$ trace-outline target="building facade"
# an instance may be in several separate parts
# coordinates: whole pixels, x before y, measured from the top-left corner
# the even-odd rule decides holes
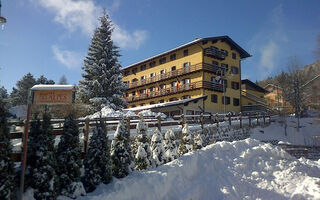
[[[241,105],[242,107],[242,111],[267,111],[269,108],[267,104],[267,100],[263,97],[268,93],[268,91],[258,85],[247,79],[243,79],[241,82],[241,89],[242,101]]]
[[[131,108],[175,101],[198,97],[207,96],[207,98],[203,99],[202,104],[198,110],[205,110],[206,112],[219,113],[231,111],[236,112],[240,112],[241,108],[241,92],[240,88],[241,76],[241,60],[250,56],[248,53],[237,44],[228,36],[215,37],[195,39],[191,42],[126,67],[122,69],[123,82],[127,84],[127,89],[125,97],[129,104],[127,108]]]

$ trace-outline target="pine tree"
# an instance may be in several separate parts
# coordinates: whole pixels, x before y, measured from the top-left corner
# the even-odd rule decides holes
[[[85,170],[84,185],[87,192],[90,192],[94,190],[98,184],[103,183],[107,184],[111,182],[112,178],[112,173],[110,155],[107,133],[104,126],[102,122],[100,122],[100,125],[96,127],[96,128],[93,132],[93,134],[90,139],[90,143],[88,151],[84,159],[84,166]]]
[[[67,79],[65,75],[63,75],[59,80],[59,84],[63,85],[67,85],[68,83]]]
[[[178,151],[179,155],[183,155],[184,154],[192,151],[193,149],[193,139],[192,134],[187,123],[186,123],[183,128],[182,131],[181,143],[180,143]]]
[[[44,84],[49,85],[47,84],[52,85],[56,83],[54,81],[50,79],[51,80],[47,79],[44,75],[42,75],[36,80],[36,84]]]
[[[43,122],[41,123],[39,119],[37,119],[31,122],[31,127],[29,136],[28,149],[27,160],[26,179],[26,186],[31,186],[34,190],[34,195],[36,199],[56,199],[58,192],[58,178],[56,174],[57,165],[55,156],[54,151],[54,136],[52,133],[52,127],[50,123],[50,117],[46,112],[43,117]]]
[[[174,131],[173,133],[172,129],[169,129],[165,134],[164,146],[165,156],[165,160],[166,162],[170,162],[175,159],[178,158],[178,146],[176,141],[175,138]]]
[[[28,93],[29,89],[33,87],[36,83],[36,81],[32,74],[30,73],[29,73],[24,76],[23,76],[21,80],[20,80],[16,83],[17,89],[15,88],[13,88],[13,90],[10,96],[12,105],[14,106],[19,105],[23,105],[27,104],[28,97]]]
[[[152,157],[154,165],[155,166],[159,166],[163,164],[164,164],[165,160],[164,156],[163,139],[162,135],[158,129],[156,129],[155,128],[154,133],[151,139],[151,145]]]
[[[127,136],[127,132],[126,127],[123,121],[124,120],[120,120],[116,131],[114,135],[114,139],[113,142],[112,140],[111,149],[112,171],[114,176],[117,178],[122,178],[128,175],[131,170],[130,168],[132,156],[131,158],[130,153],[130,149],[129,151],[130,145]]]
[[[101,105],[108,105],[113,109],[117,110],[123,107],[127,104],[123,98],[123,94],[125,90],[125,86],[122,82],[122,77],[120,69],[121,67],[117,58],[120,56],[118,48],[112,41],[111,36],[113,29],[112,23],[105,11],[100,19],[100,26],[95,31],[89,48],[87,57],[85,58],[83,70],[86,72],[82,74],[84,80],[80,81],[79,87],[80,91],[80,97],[85,103],[89,103],[97,110],[101,108]]]
[[[7,118],[9,115],[6,109],[5,103],[3,102],[1,98],[0,99],[0,199],[6,200],[9,199],[13,198],[13,192],[15,184],[14,183],[14,164],[11,158],[12,148],[12,146],[10,142],[10,134],[7,122]]]
[[[201,149],[203,147],[203,143],[204,143],[203,137],[200,131],[199,133],[197,133],[196,137],[194,139],[193,149],[195,150],[197,149]]]
[[[69,115],[66,119],[64,124],[63,133],[60,139],[58,146],[57,152],[58,174],[60,178],[59,183],[60,183],[61,193],[66,196],[73,198],[75,198],[79,195],[85,195],[85,191],[83,185],[80,181],[81,174],[80,170],[82,166],[81,154],[81,150],[79,138],[79,132],[77,123],[73,115]]]
[[[149,143],[149,139],[147,135],[147,131],[148,127],[142,115],[140,113],[139,118],[140,116],[140,120],[138,123],[136,128],[138,136],[137,135],[136,141],[137,145],[136,146],[138,147],[137,152],[135,156],[136,162],[135,160],[136,168],[136,169],[141,170],[150,168],[152,165],[152,158],[151,149]]]

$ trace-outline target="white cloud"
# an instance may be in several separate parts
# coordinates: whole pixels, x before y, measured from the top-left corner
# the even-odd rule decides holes
[[[278,46],[274,41],[269,41],[266,45],[261,47],[260,52],[261,54],[259,66],[260,66],[260,71],[262,71],[265,75],[269,75],[274,69],[276,66],[275,59],[278,54],[279,47]]]
[[[78,69],[81,67],[84,56],[77,52],[70,51],[66,50],[62,50],[57,47],[58,46],[53,45],[52,48],[52,50],[56,59],[64,65],[70,69]]]
[[[93,0],[30,0],[47,9],[54,14],[54,21],[60,24],[65,27],[68,31],[73,32],[77,30],[81,30],[85,34],[90,37],[91,37],[94,30],[99,24],[98,19],[101,15],[103,10],[101,6],[96,5]],[[142,43],[146,40],[147,36],[147,31],[143,30],[137,30],[130,32],[122,28],[118,25],[114,23],[114,30],[112,38],[121,48],[139,48]],[[119,9],[120,4],[120,0],[114,0],[109,9],[109,12],[113,12]]]

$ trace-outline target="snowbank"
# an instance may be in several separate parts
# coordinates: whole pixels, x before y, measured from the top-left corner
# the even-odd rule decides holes
[[[277,147],[251,139],[241,140],[243,141],[231,142],[219,142],[197,151],[185,155],[176,160],[152,170],[144,171],[135,171],[127,177],[122,179],[115,179],[108,185],[101,184],[95,191],[80,199],[91,199],[95,200],[106,199],[144,199],[148,200],[161,199],[227,199],[231,200],[246,199],[320,199],[320,188],[319,184],[320,180],[319,176],[320,172],[320,160],[316,162],[304,159],[295,159],[281,149]]]

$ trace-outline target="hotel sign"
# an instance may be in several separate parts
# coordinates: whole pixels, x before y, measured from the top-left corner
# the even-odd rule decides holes
[[[54,87],[43,87],[37,86],[39,87],[33,87],[32,90],[33,94],[32,95],[32,104],[40,105],[43,104],[71,104],[73,103],[74,95],[74,90],[73,86],[65,87],[58,86]]]

